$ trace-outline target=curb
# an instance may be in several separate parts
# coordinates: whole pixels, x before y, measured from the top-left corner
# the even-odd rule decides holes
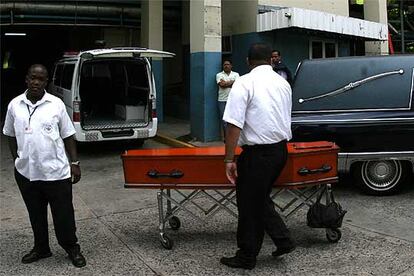
[[[163,134],[157,134],[153,139],[158,142],[174,147],[185,147],[192,148],[197,147],[193,145],[173,138]]]

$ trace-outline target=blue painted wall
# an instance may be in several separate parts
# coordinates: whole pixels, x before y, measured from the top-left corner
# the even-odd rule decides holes
[[[215,77],[216,73],[222,70],[222,54],[219,52],[209,52],[189,53],[189,45],[184,45],[184,62],[183,78],[185,94],[186,99],[176,99],[181,103],[177,104],[173,104],[174,113],[178,118],[189,119],[191,124],[191,135],[197,139],[203,141],[214,141],[220,139],[220,133],[217,102],[217,86],[215,82]],[[309,58],[309,41],[311,37],[315,38],[315,34],[309,34],[292,30],[280,30],[268,32],[243,34],[232,36],[232,52],[231,59],[233,62],[233,70],[242,75],[249,72],[246,60],[248,49],[252,43],[261,42],[270,44],[273,48],[281,51],[284,62],[294,74],[300,61]],[[345,39],[339,41],[339,56],[345,56],[349,55],[349,41]],[[162,98],[163,94],[158,93],[157,108],[160,115],[159,117],[163,116],[162,109]],[[189,102],[189,110],[181,107]],[[162,86],[162,81],[161,84],[157,84],[157,88]]]
[[[339,41],[338,50],[338,56],[340,57],[349,56],[350,54],[350,41],[348,40],[342,40],[344,41]]]
[[[233,65],[233,70],[241,75],[245,74],[249,72],[246,59],[248,54],[248,50],[251,44],[256,43],[267,43],[271,44],[272,41],[271,36],[266,33],[249,33],[245,34],[237,35],[232,36],[232,57],[231,57]]]
[[[163,103],[164,95],[164,91],[163,74],[163,70],[162,61],[160,60],[153,60],[152,63],[152,70],[154,75],[156,90],[157,91],[156,98],[156,103],[157,117],[160,123],[164,121],[164,107]]]
[[[296,32],[291,30],[281,30],[273,32],[273,48],[279,50],[281,53],[283,62],[285,63],[292,73],[294,75],[297,67],[300,62],[305,59],[309,59],[309,36],[305,35],[306,34]]]
[[[197,139],[206,142],[219,140],[219,133],[220,135],[217,101],[217,87],[215,79],[216,74],[221,70],[221,52],[199,52],[191,54],[190,67],[190,111],[191,135]]]
[[[313,34],[309,34],[289,29],[286,30],[281,30],[257,33],[250,33],[232,36],[232,53],[233,69],[241,74],[244,74],[248,72],[248,68],[246,62],[247,53],[249,46],[253,43],[259,42],[268,43],[274,49],[278,49],[281,53],[283,62],[284,62],[294,75],[298,65],[301,61],[309,58],[309,40],[312,38],[318,38]],[[349,47],[349,40],[345,39],[339,41],[338,56],[349,56],[350,52]],[[323,37],[319,37],[322,39],[327,39]]]

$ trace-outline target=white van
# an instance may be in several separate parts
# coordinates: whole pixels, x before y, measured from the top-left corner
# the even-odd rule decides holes
[[[138,139],[143,142],[146,138],[155,137],[157,130],[156,103],[156,90],[154,78],[151,68],[152,58],[173,57],[173,53],[141,48],[114,48],[110,49],[99,49],[82,52],[76,55],[59,60],[55,65],[52,81],[49,86],[49,92],[59,97],[64,101],[67,111],[73,122],[76,130],[76,140],[82,142],[128,139]]]

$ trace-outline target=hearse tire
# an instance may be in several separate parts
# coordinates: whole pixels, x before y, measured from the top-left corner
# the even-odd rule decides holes
[[[382,196],[395,194],[400,191],[409,176],[409,165],[399,160],[373,160],[369,161],[358,162],[353,168],[353,173],[356,183],[364,193],[371,195]]]

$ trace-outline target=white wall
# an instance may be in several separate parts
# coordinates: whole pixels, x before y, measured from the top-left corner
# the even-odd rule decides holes
[[[348,0],[258,0],[258,4],[260,5],[273,6],[294,7],[300,8],[320,11],[345,16],[349,16],[349,11]]]

